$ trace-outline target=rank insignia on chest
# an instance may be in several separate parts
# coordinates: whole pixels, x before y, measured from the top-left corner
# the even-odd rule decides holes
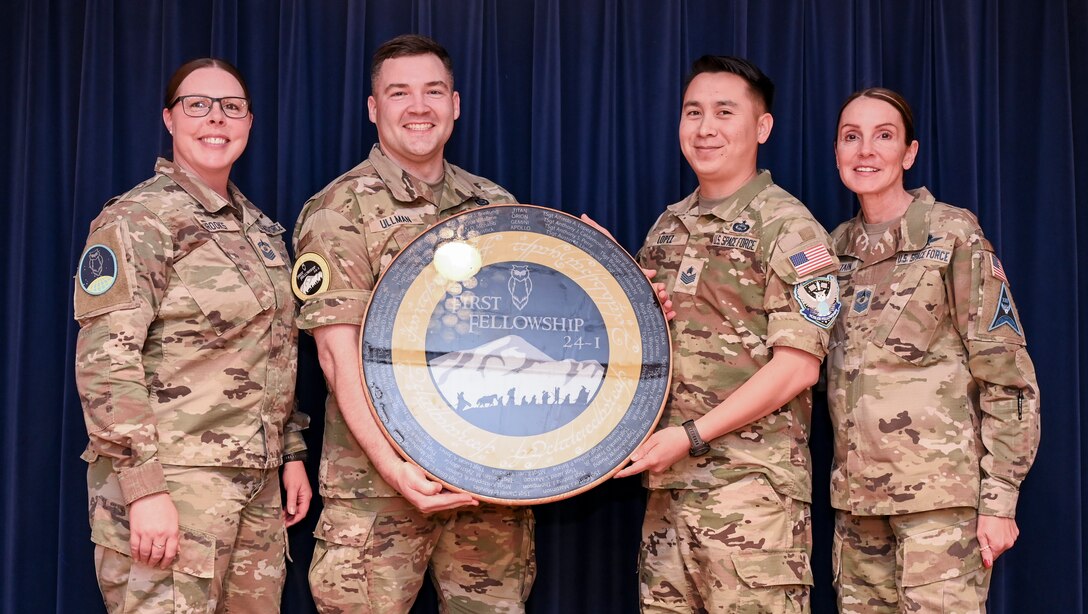
[[[1006,285],[1002,282],[998,301],[993,318],[988,329],[991,332],[1003,326],[1009,326],[1018,336],[1023,336],[1018,322],[1015,315]]]
[[[262,233],[249,233],[249,238],[251,243],[255,247],[262,257],[266,266],[271,267],[275,267],[286,266],[286,262],[275,249],[272,245],[270,239]]]
[[[872,296],[872,290],[869,288],[858,288],[855,293],[852,310],[854,314],[860,315],[868,312],[871,304]]]
[[[681,262],[673,287],[673,292],[695,295],[702,269],[705,263],[701,259],[690,257],[684,257]]]
[[[801,308],[801,314],[805,319],[822,328],[829,329],[833,324],[841,309],[841,304],[839,300],[839,289],[837,278],[833,275],[826,275],[796,284],[793,290],[794,296]]]

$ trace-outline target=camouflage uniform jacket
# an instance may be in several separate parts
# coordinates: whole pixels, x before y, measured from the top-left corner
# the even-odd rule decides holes
[[[296,284],[301,285],[304,299],[298,319],[298,328],[306,330],[329,324],[362,324],[365,309],[376,281],[398,252],[428,227],[456,213],[487,204],[516,202],[510,194],[497,185],[446,162],[442,194],[434,194],[430,186],[401,169],[375,145],[366,160],[328,185],[306,202],[295,228],[294,241],[298,262],[295,268]],[[380,477],[348,429],[332,393],[326,401],[326,421],[319,474],[321,495],[334,498],[389,497],[400,495]],[[321,284],[312,287],[299,277],[306,262],[320,262]]]
[[[76,278],[75,315],[81,326],[75,352],[76,378],[91,443],[82,457],[89,462],[101,456],[111,458],[127,503],[151,493],[167,491],[161,465],[269,468],[280,466],[282,455],[306,449],[300,432],[309,419],[293,409],[297,359],[297,332],[293,325],[295,305],[290,293],[288,254],[279,235],[285,230],[260,212],[231,184],[232,205],[178,165],[159,159],[154,176],[108,204],[90,226],[90,234]],[[98,273],[113,260],[113,283],[103,292],[91,285],[92,293],[82,288],[89,257]]]
[[[861,215],[839,226],[832,235],[841,263],[839,278],[844,308],[833,330],[828,359],[829,404],[836,438],[831,485],[833,506],[861,515],[891,515],[962,506],[977,508],[980,514],[1013,517],[1020,485],[1033,461],[1039,440],[1039,397],[1033,364],[1027,353],[1021,323],[1002,267],[971,212],[938,202],[924,188],[912,192],[915,198],[898,224],[870,246]]]
[[[658,270],[654,281],[665,283],[677,314],[671,325],[673,341],[673,384],[659,428],[675,426],[707,414],[771,360],[773,346],[792,347],[822,358],[838,305],[833,273],[838,266],[829,250],[829,237],[801,202],[773,183],[769,172],[762,171],[720,206],[700,216],[698,191],[666,209],[651,229],[637,258],[642,266]],[[778,492],[802,501],[811,501],[811,465],[808,444],[812,399],[808,389],[787,404],[761,419],[710,441],[711,452],[698,458],[684,457],[660,475],[649,475],[649,488],[713,488],[752,473],[764,473]],[[806,315],[799,298],[802,286],[814,280],[829,292],[828,305],[820,315]]]

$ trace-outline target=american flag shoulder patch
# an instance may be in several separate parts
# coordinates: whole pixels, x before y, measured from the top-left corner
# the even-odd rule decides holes
[[[1008,283],[1007,277],[999,260],[996,254],[991,253],[991,268],[992,276],[999,279],[1003,282]]]
[[[799,276],[804,276],[821,269],[832,264],[833,260],[831,255],[825,246],[821,244],[817,244],[806,249],[793,254],[788,258],[791,264]]]

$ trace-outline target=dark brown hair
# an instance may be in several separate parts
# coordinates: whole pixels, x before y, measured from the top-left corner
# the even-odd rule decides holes
[[[250,99],[248,87],[243,77],[238,69],[228,61],[217,58],[206,57],[188,61],[177,69],[170,78],[166,87],[164,99],[164,108],[169,108],[176,96],[177,91],[183,81],[194,71],[204,68],[217,68],[223,70],[233,76],[240,84],[246,99]],[[252,101],[250,101],[250,110],[252,113]]]
[[[881,87],[874,87],[854,92],[846,98],[839,110],[836,127],[841,123],[843,113],[845,109],[851,102],[860,97],[865,97],[883,101],[891,105],[900,115],[904,124],[906,144],[909,146],[915,139],[913,114],[910,106],[902,95],[892,90]]]
[[[372,92],[376,90],[382,64],[387,60],[402,57],[407,57],[431,54],[436,56],[443,64],[449,76],[451,90],[453,86],[453,71],[452,60],[446,49],[431,38],[416,34],[405,34],[393,38],[382,44],[374,53],[371,65],[371,82]]]

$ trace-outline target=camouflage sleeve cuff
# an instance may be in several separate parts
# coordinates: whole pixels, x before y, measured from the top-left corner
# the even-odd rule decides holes
[[[1019,490],[1006,482],[992,477],[987,477],[982,480],[978,511],[980,515],[1014,518],[1019,494]]]
[[[342,290],[326,292],[303,303],[296,321],[299,330],[308,330],[322,326],[336,324],[349,324],[361,326],[366,307],[371,295],[371,291],[357,290]]]
[[[284,435],[284,456],[298,452],[304,452],[308,449],[306,443],[300,431],[287,431]]]
[[[829,336],[828,331],[815,326],[798,313],[788,312],[770,313],[768,322],[767,347],[790,347],[807,352],[821,359],[826,355]]]
[[[168,491],[162,467],[158,460],[150,460],[138,466],[120,470],[118,477],[124,500],[127,505],[140,498],[156,493]]]

